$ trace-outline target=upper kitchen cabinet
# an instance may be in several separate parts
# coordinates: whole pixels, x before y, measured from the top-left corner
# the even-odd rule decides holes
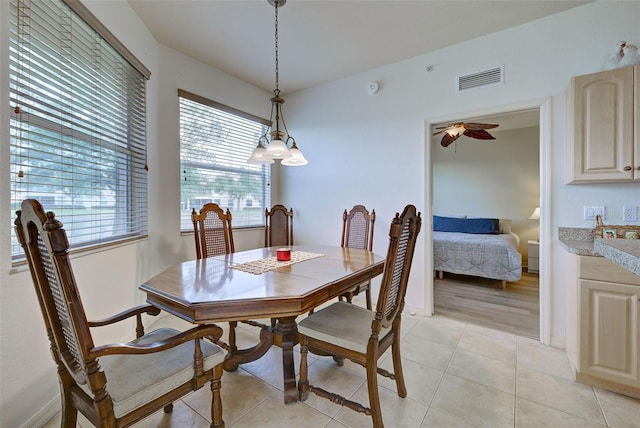
[[[566,183],[592,183],[640,181],[640,66],[632,66],[571,78],[567,103],[568,108],[567,125],[567,150]]]

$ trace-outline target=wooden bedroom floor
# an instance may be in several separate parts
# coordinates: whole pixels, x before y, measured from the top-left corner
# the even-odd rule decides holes
[[[523,271],[522,278],[517,282],[507,282],[506,289],[502,289],[501,281],[469,276],[444,273],[444,279],[434,279],[434,286],[435,314],[520,335],[539,340],[539,276]]]

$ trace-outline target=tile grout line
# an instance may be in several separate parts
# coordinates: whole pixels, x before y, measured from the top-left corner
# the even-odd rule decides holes
[[[600,398],[595,389],[595,387],[591,386],[592,392],[593,392],[604,420],[607,427],[611,427],[611,425],[608,420],[606,413],[602,404]]]

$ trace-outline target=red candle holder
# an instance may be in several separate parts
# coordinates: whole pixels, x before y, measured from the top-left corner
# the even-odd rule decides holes
[[[290,261],[291,259],[291,250],[288,248],[281,248],[276,250],[276,256],[278,261]]]

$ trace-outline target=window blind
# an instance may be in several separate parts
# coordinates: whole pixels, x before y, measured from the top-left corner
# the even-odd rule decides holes
[[[192,209],[199,211],[205,203],[214,202],[223,208],[231,210],[233,228],[257,226],[264,226],[265,208],[270,207],[270,165],[255,165],[246,163],[260,138],[270,127],[269,121],[212,101],[183,90],[179,90],[180,114],[181,203],[181,227],[183,231],[192,230],[191,213]]]
[[[22,199],[33,198],[41,202],[45,210],[54,211],[67,232],[71,249],[91,247],[144,237],[147,232],[146,99],[145,76],[61,0],[36,1],[26,0],[11,0],[9,53],[11,114],[10,121],[11,210],[19,209]],[[14,260],[23,259],[22,251],[12,233],[12,256]]]

